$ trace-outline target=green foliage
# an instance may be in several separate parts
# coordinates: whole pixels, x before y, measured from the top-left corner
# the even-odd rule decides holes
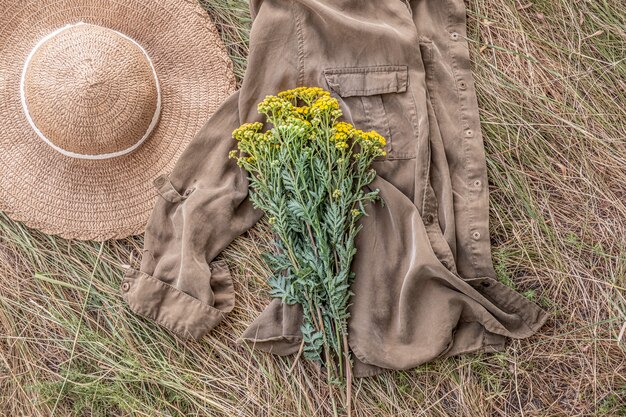
[[[274,127],[262,133],[262,123],[244,124],[233,132],[240,152],[235,151],[230,154],[250,175],[250,198],[255,207],[265,211],[277,239],[275,245],[276,251],[265,256],[274,274],[269,278],[270,294],[288,304],[299,304],[303,306],[304,321],[301,329],[304,341],[304,357],[324,364],[332,376],[342,379],[350,362],[346,351],[348,310],[351,293],[349,289],[354,276],[349,267],[356,252],[354,241],[359,229],[358,221],[365,213],[365,204],[379,199],[378,190],[367,191],[363,188],[372,182],[376,174],[369,166],[375,158],[384,155],[385,139],[376,132],[363,132],[344,122],[337,122],[341,115],[337,101],[324,89],[303,87],[266,97],[257,107]]]

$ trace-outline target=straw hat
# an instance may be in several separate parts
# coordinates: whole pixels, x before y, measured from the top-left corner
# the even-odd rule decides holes
[[[235,80],[230,60],[214,26],[196,0],[0,0],[0,210],[31,227],[68,238],[103,240],[142,233],[157,196],[153,180],[169,172],[185,147],[217,108],[235,89]]]

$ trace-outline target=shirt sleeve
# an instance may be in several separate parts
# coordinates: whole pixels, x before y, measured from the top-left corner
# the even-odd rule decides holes
[[[234,308],[235,294],[227,263],[215,260],[216,256],[237,237],[253,226],[263,214],[254,208],[248,198],[248,175],[227,154],[238,146],[231,132],[244,122],[263,121],[255,108],[265,96],[297,85],[301,66],[297,37],[297,24],[290,0],[266,0],[254,13],[254,22],[251,29],[247,70],[240,90],[231,95],[211,117],[184,151],[171,172],[157,178],[154,183],[159,195],[146,228],[142,261],[139,269],[127,269],[121,287],[123,298],[134,312],[155,321],[181,337],[199,339],[217,325]]]

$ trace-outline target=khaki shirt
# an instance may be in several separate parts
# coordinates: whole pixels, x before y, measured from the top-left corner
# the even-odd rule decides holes
[[[490,251],[487,171],[466,37],[465,7],[462,0],[252,0],[250,4],[253,20],[247,70],[240,90],[229,97],[199,132],[170,174],[154,181],[160,195],[146,229],[144,256],[139,270],[129,269],[122,283],[122,294],[132,310],[184,337],[200,338],[217,325],[233,308],[236,297],[227,264],[214,259],[238,236],[253,226],[263,215],[249,203],[247,174],[227,154],[237,146],[230,133],[244,122],[263,121],[255,108],[265,96],[298,86],[321,86],[339,100],[345,119],[364,130],[374,129],[387,138],[387,156],[375,162],[378,175],[370,187],[379,189],[385,204],[370,204],[359,235],[353,269],[356,275],[348,327],[356,377],[372,375],[386,369],[408,369],[437,358],[472,352],[503,351],[506,338],[525,338],[536,332],[547,320],[547,312],[496,279]],[[301,311],[299,305],[285,305],[275,298],[240,337],[239,342],[281,355],[295,353],[301,344]]]

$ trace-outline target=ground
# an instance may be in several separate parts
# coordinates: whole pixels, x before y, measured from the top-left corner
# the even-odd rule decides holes
[[[626,9],[620,0],[470,0],[468,4],[468,31],[489,171],[493,256],[499,279],[544,307],[551,315],[545,326],[531,338],[509,342],[504,353],[468,355],[437,361],[406,372],[393,372],[354,382],[354,416],[626,416],[626,32]],[[142,237],[103,243],[65,241],[30,230],[0,214],[0,415],[5,416],[314,416],[330,416],[327,387],[311,367],[300,361],[289,374],[294,357],[279,358],[235,345],[235,340],[268,302],[266,279],[267,267],[258,254],[271,243],[264,222],[236,241],[223,255],[234,273],[238,298],[234,311],[210,335],[195,343],[179,340],[161,328],[131,313],[119,297],[119,285],[124,267],[141,253]],[[250,20],[246,0],[203,0],[226,42],[239,79],[244,71]]]

